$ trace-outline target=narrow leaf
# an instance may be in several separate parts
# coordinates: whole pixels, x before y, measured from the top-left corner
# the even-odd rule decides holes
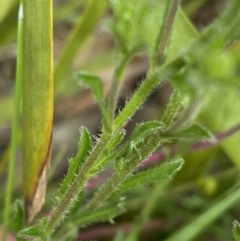
[[[165,130],[166,126],[165,128],[165,124],[159,121],[149,121],[141,124],[137,124],[132,134],[128,140],[112,155],[112,159],[118,160],[118,159],[122,160],[124,156],[126,162],[127,158],[128,159],[127,155],[131,156],[131,152],[133,151],[135,152],[139,148],[139,144],[143,143],[145,138],[146,138],[151,135],[156,133],[158,131]]]
[[[198,234],[202,232],[215,220],[226,211],[240,200],[240,194],[239,187],[235,187],[232,191],[228,192],[224,195],[216,202],[213,203],[207,210],[203,212],[199,216],[199,214],[184,226],[178,230],[168,238],[167,237],[166,241],[173,241],[180,240],[189,241],[194,240],[194,239]]]
[[[164,181],[172,178],[172,177],[176,172],[180,170],[184,162],[185,161],[181,158],[178,159],[163,163],[162,165],[149,170],[140,172],[132,176],[131,176],[120,185],[117,191],[118,194],[122,193],[128,190],[132,189],[151,183],[159,182],[160,181]]]
[[[99,0],[97,1],[93,0],[89,0],[86,8],[82,16],[80,16],[79,21],[71,33],[63,50],[56,66],[54,76],[56,86],[66,75],[69,69],[74,58],[89,36],[93,32],[99,21],[105,11],[108,3],[104,0]]]
[[[84,72],[78,72],[76,75],[76,76],[80,81],[81,84],[91,89],[94,95],[94,96],[98,103],[102,112],[103,118],[104,127],[109,131],[110,130],[110,126],[108,121],[108,117],[106,104],[104,95],[103,84],[102,80],[97,76],[89,74],[90,73]]]
[[[179,92],[175,91],[171,96],[171,97],[164,112],[164,114],[162,118],[162,120],[165,124],[166,126],[170,127],[175,119],[179,112],[179,110],[181,106],[181,94],[180,96]]]
[[[112,151],[113,150],[120,144],[124,137],[126,133],[126,131],[124,130],[120,130],[122,131],[116,132],[118,133],[114,135],[109,141],[106,146],[106,149],[108,149],[108,151]]]
[[[91,142],[91,138],[90,134],[86,128],[85,127],[81,127],[81,133],[79,145],[79,150],[76,156],[70,159],[69,162],[69,166],[67,174],[63,181],[63,182],[58,192],[57,199],[60,199],[65,193],[69,186],[72,182],[76,175],[77,175],[80,168],[83,163],[88,155],[92,147]]]
[[[94,164],[93,169],[92,167],[93,172],[98,172],[106,166],[110,161],[114,160],[119,156],[118,151],[115,150],[116,147],[120,144],[124,137],[126,133],[124,130],[121,130],[111,138],[110,139],[106,145],[106,147],[100,159]]]
[[[98,222],[108,221],[112,222],[112,219],[124,212],[125,212],[125,210],[122,203],[122,200],[118,200],[114,202],[112,202],[110,203],[98,208],[94,209],[94,211],[91,210],[81,213],[80,217],[72,219],[75,225],[83,226]]]
[[[236,241],[240,241],[240,225],[238,221],[236,219],[233,223],[233,235]]]
[[[24,26],[23,31],[24,35],[23,52],[24,63],[23,66],[23,106],[22,110],[23,114],[23,177],[23,184],[25,203],[28,221],[31,221],[40,210],[45,200],[45,194],[51,155],[52,130],[53,114],[53,60],[52,37],[52,0],[40,1],[28,1],[24,0],[23,3],[24,21],[23,19]]]
[[[47,218],[43,218],[35,225],[30,226],[22,230],[17,233],[17,237],[26,238],[26,239],[33,238],[39,239],[39,238],[43,241],[45,241],[49,238],[45,236],[45,231],[44,233],[45,226],[47,222]]]
[[[178,139],[188,141],[200,140],[205,141],[213,141],[214,143],[215,139],[214,136],[204,127],[202,125],[195,123],[181,130],[174,133],[171,133],[163,134],[163,136],[173,139]]]
[[[160,121],[152,120],[154,121],[148,121],[144,123],[140,124],[137,124],[133,132],[133,133],[130,138],[132,141],[137,142],[136,140],[141,140],[145,138],[145,137],[155,133],[155,132],[160,130],[164,130],[166,127],[164,123]]]
[[[26,226],[26,220],[24,206],[22,201],[18,200],[16,200],[14,204],[14,209],[15,209],[12,220],[11,221],[10,225],[10,229],[16,233],[22,229]],[[20,239],[18,240],[20,241]]]
[[[121,168],[121,172],[115,171],[115,172],[111,177],[95,195],[88,203],[85,208],[84,210],[90,210],[99,206],[99,201],[104,202],[120,185],[125,179],[129,177],[136,168],[141,162],[152,154],[164,141],[162,137],[159,133],[155,133],[155,134],[146,137],[143,141],[144,145],[141,145],[141,149],[137,152],[132,152],[132,154],[128,162],[123,163],[122,167]],[[142,155],[139,155],[139,151],[140,153]]]

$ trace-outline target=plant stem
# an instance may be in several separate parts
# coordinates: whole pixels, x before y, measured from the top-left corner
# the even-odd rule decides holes
[[[156,43],[150,65],[150,71],[151,73],[156,66],[156,65],[160,66],[162,63],[164,59],[164,55],[166,51],[167,45],[169,41],[169,37],[170,37],[174,21],[178,9],[179,3],[180,5],[181,0],[168,0],[167,3],[166,9],[164,13],[163,22],[163,24],[160,29],[159,33],[157,37]]]
[[[134,55],[135,54],[143,49],[145,47],[142,45],[137,45],[124,56],[119,62],[116,67],[111,85],[109,93],[108,106],[108,116],[110,119],[110,124],[113,125],[114,115],[117,103],[120,86],[120,83],[122,83],[123,78],[126,67],[128,63]]]
[[[103,134],[99,140],[82,168],[72,184],[62,199],[59,204],[53,211],[49,217],[48,220],[45,231],[47,236],[51,234],[55,228],[59,223],[65,216],[67,212],[73,203],[77,195],[81,190],[91,175],[91,170],[94,166],[94,164],[99,158],[104,150],[106,143],[108,140],[108,136]]]
[[[23,74],[22,72],[23,60],[22,55],[23,57],[23,11],[22,2],[20,1],[19,11],[18,24],[18,36],[17,59],[16,82],[14,102],[14,111],[12,123],[11,142],[10,158],[9,162],[8,175],[6,193],[5,199],[4,218],[4,227],[2,240],[5,241],[7,237],[8,225],[10,220],[10,216],[12,199],[14,185],[15,173],[15,168],[17,156],[17,151],[19,135],[19,120],[21,109],[22,87],[22,79]]]
[[[143,160],[152,154],[160,145],[163,141],[161,137],[159,137],[161,133],[156,133],[156,135],[153,135],[146,137],[144,141],[145,145],[140,156],[136,153],[132,155],[131,159],[128,160],[121,171],[117,171],[117,169],[115,172],[111,177],[96,194],[87,204],[83,209],[82,211],[90,210],[95,208],[101,205],[117,188],[135,169],[140,163]]]

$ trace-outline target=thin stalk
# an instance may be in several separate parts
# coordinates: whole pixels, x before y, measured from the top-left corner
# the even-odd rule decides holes
[[[137,53],[142,51],[145,47],[145,45],[140,44],[138,45],[137,45],[127,52],[125,56],[120,60],[116,67],[113,78],[110,88],[108,102],[108,116],[110,119],[110,124],[113,126],[114,115],[117,103],[120,86],[124,77],[124,73],[126,69],[127,65],[133,56]]]
[[[181,0],[170,0],[172,1],[167,1],[167,4],[163,19],[163,23],[162,27],[161,27],[157,38],[156,43],[151,61],[150,66],[150,71],[154,71],[153,70],[156,66],[157,65],[161,65],[164,59],[164,55],[166,51],[167,45],[169,41],[169,37],[170,37],[174,21]]]
[[[14,186],[15,174],[15,169],[17,156],[17,152],[19,135],[19,120],[21,109],[22,87],[23,71],[22,73],[23,65],[23,58],[22,60],[23,52],[23,11],[22,2],[20,2],[18,22],[18,38],[17,59],[16,82],[14,101],[14,110],[12,123],[11,142],[10,158],[9,162],[8,175],[6,193],[5,199],[4,218],[4,229],[3,233],[2,240],[5,241],[7,236],[8,226],[10,219],[11,206]]]
[[[163,81],[171,77],[185,65],[185,60],[180,57],[179,57],[169,64],[161,66],[159,70],[152,72],[154,73],[149,73],[145,80],[144,81],[134,94],[133,96],[124,108],[116,118],[114,122],[114,126],[113,131],[114,132],[120,129],[133,115],[144,102],[146,99],[155,88]]]
[[[108,100],[108,117],[110,120],[110,124],[112,128],[113,118],[114,120],[114,115],[117,103],[118,95],[119,91],[119,87],[120,79],[119,81],[116,77],[116,74],[114,74],[110,88]]]

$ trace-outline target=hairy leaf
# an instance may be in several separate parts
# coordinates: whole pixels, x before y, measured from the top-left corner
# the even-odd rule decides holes
[[[69,166],[67,174],[63,181],[63,182],[58,192],[58,197],[56,198],[60,200],[63,195],[64,195],[70,184],[71,184],[78,172],[89,153],[92,147],[91,142],[91,138],[90,134],[86,128],[81,126],[79,148],[77,155],[69,160]]]
[[[112,219],[121,214],[124,212],[125,212],[125,210],[123,206],[123,200],[117,200],[113,202],[112,202],[98,208],[94,209],[94,211],[90,210],[82,213],[79,215],[81,217],[77,217],[73,218],[73,221],[75,225],[79,225],[83,226],[91,224],[97,222],[109,221],[112,222]]]
[[[140,172],[131,176],[120,185],[116,192],[119,194],[131,189],[133,189],[147,184],[156,182],[160,181],[164,181],[172,178],[173,175],[179,170],[180,170],[184,162],[182,158],[178,158],[180,159],[173,160],[166,162],[159,166],[149,170]]]
[[[117,133],[118,134],[113,135],[110,139],[106,144],[106,147],[101,157],[102,158],[99,158],[98,162],[94,164],[94,167],[92,168],[93,172],[98,172],[106,166],[106,164],[113,160],[117,158],[118,153],[115,149],[120,143],[123,139],[126,133],[124,130],[122,130]]]
[[[38,224],[30,226],[26,228],[25,228],[17,233],[17,237],[19,237],[29,239],[33,238],[34,239],[39,239],[39,238],[43,241],[47,241],[48,239],[49,238],[45,236],[45,226],[47,222],[47,218],[42,218],[38,223]]]
[[[139,148],[139,144],[142,144],[145,138],[146,138],[151,135],[156,133],[158,131],[165,130],[165,124],[160,121],[152,120],[154,121],[149,121],[141,124],[137,124],[132,134],[128,140],[118,149],[116,153],[114,153],[112,158],[116,159],[116,160],[124,158],[129,159],[127,156],[127,155],[131,156],[131,152],[133,151],[134,152],[138,150]]]
[[[191,125],[185,128],[173,133],[167,133],[162,135],[164,136],[171,139],[178,139],[188,141],[200,140],[205,141],[215,141],[214,137],[206,128],[199,124],[195,123],[196,124],[191,124]]]
[[[10,224],[10,228],[16,232],[16,233],[25,227],[26,223],[26,220],[24,206],[22,201],[20,200],[16,200],[14,204],[14,208],[15,210],[14,215],[12,219]]]
[[[76,75],[76,76],[80,81],[81,84],[91,89],[94,95],[94,96],[98,103],[101,109],[103,117],[103,123],[105,128],[110,132],[110,125],[108,120],[108,116],[105,99],[104,94],[103,85],[102,81],[98,76],[92,75],[86,72],[78,72]]]
[[[177,116],[179,112],[179,110],[181,106],[181,94],[180,96],[179,92],[175,91],[171,96],[171,97],[164,112],[164,114],[162,118],[163,124],[164,122],[166,126],[170,127],[174,121]]]

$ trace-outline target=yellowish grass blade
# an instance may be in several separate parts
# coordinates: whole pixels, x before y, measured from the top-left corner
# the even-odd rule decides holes
[[[47,181],[47,176],[49,168],[51,152],[52,120],[53,122],[53,61],[52,38],[52,0],[33,1],[23,0],[24,12],[24,40],[23,51],[24,53],[23,80],[23,166],[24,192],[25,204],[27,212],[28,221],[31,221],[41,208],[45,200],[45,193]]]

